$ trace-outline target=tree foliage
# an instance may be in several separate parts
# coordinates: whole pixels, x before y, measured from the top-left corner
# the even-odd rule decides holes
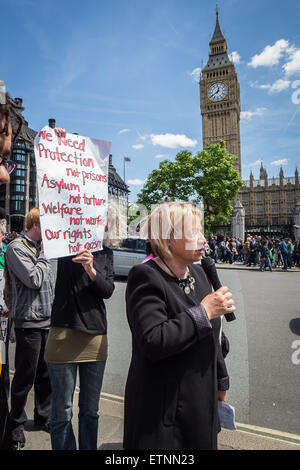
[[[191,152],[186,150],[179,152],[176,156],[174,161],[165,160],[161,162],[158,169],[152,171],[138,196],[137,203],[145,205],[149,210],[151,205],[166,201],[190,201],[196,203],[203,203],[204,207],[206,227],[222,224],[227,224],[233,209],[231,203],[234,199],[239,189],[243,184],[238,172],[233,168],[233,164],[236,157],[227,152],[225,142],[221,141],[216,144],[210,144],[202,151],[193,156]]]

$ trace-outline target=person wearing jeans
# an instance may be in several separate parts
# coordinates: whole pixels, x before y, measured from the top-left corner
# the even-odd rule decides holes
[[[45,359],[47,363],[52,390],[52,402],[50,424],[52,450],[76,450],[76,441],[72,425],[74,392],[78,372],[80,381],[79,402],[79,433],[78,438],[79,450],[97,450],[98,424],[98,408],[102,383],[107,355],[107,330],[106,311],[103,299],[108,299],[114,291],[113,270],[113,254],[109,248],[104,247],[103,250],[92,253],[86,249],[80,250],[75,257],[58,258],[55,294],[52,310],[50,331],[45,353]]]
[[[29,391],[34,386],[34,422],[36,426],[48,430],[50,414],[51,396],[51,387],[46,364],[44,360],[44,351],[50,324],[51,310],[54,293],[54,276],[50,262],[45,258],[41,241],[41,233],[39,208],[32,208],[25,218],[26,230],[8,245],[6,253],[5,274],[6,281],[4,295],[6,303],[12,319],[16,338],[15,363],[15,371],[11,387],[11,406],[9,419],[11,432],[12,448],[17,450],[25,446],[24,428],[27,418],[25,407]]]
[[[51,432],[52,445],[53,449],[76,450],[76,441],[71,422],[72,418],[72,411],[73,399],[76,382],[77,372],[79,372],[80,385],[79,404],[79,433],[78,437],[79,445],[79,449],[92,450],[97,448],[98,418],[98,407],[105,366],[105,361],[98,361],[94,362],[89,362],[61,364],[48,363],[49,374],[53,390],[51,423],[52,427]]]
[[[263,243],[263,245],[261,251],[261,258],[259,271],[263,271],[266,266],[268,266],[271,273],[272,271],[272,266],[270,258],[269,250],[268,246],[268,242],[266,239]]]

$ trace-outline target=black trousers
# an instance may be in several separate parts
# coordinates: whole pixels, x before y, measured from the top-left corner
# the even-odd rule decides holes
[[[50,420],[51,398],[51,389],[47,366],[44,360],[44,352],[49,330],[34,328],[15,328],[16,340],[15,363],[15,372],[11,387],[11,400],[10,423],[11,429],[23,429],[27,419],[25,408],[29,392],[34,385],[34,421],[43,424]]]

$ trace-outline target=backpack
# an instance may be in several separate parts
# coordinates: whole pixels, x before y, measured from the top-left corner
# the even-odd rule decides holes
[[[6,257],[6,253],[5,251],[4,273],[4,280],[5,284],[4,285],[3,297],[8,310],[9,312],[11,309],[12,304],[11,300],[12,294],[11,284],[11,280],[8,267],[7,266]],[[17,242],[22,244],[26,247],[37,257],[38,257],[38,250],[25,238],[22,237],[14,239],[12,242],[10,242],[8,246],[12,243]]]

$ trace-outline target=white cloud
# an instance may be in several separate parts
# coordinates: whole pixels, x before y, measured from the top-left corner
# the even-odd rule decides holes
[[[240,55],[237,51],[233,51],[233,52],[229,54],[229,57],[232,62],[236,64],[240,64],[241,60],[241,56]]]
[[[138,185],[144,185],[146,180],[144,180],[136,178],[137,179],[130,179],[128,180],[128,184],[140,186]]]
[[[165,134],[152,134],[150,135],[151,141],[154,146],[158,145],[162,147],[171,148],[173,149],[181,147],[183,148],[186,147],[195,147],[198,143],[196,139],[191,139],[189,138],[185,135],[178,134],[176,135],[167,133]]]
[[[170,155],[166,154],[159,154],[155,155],[156,160],[157,159],[166,158]]]
[[[188,74],[192,77],[195,82],[199,82],[201,70],[202,69],[198,67],[194,69],[193,70],[192,72],[188,72]]]
[[[119,131],[119,134],[121,134],[125,133],[130,132],[130,129],[123,129]]]
[[[242,165],[245,167],[243,168],[249,168],[253,167],[260,166],[262,162],[262,160],[255,160],[257,161],[247,164]]]
[[[271,66],[278,65],[281,58],[285,56],[285,62],[282,67],[283,71],[286,76],[294,75],[300,72],[300,49],[296,48],[294,45],[290,45],[289,41],[284,39],[280,39],[273,46],[267,45],[261,53],[254,55],[248,65],[255,68],[259,66],[265,66],[269,67]]]
[[[142,144],[134,144],[136,145],[132,145],[132,148],[136,150],[138,150],[144,148],[144,145]]]
[[[277,65],[284,54],[285,53],[291,53],[293,49],[289,46],[289,41],[283,39],[279,39],[273,46],[267,45],[261,53],[254,55],[248,65],[255,68],[259,66],[268,66],[266,67]]]
[[[282,159],[274,161],[270,163],[271,165],[280,166],[287,165],[288,163],[288,159],[284,158],[286,159]]]
[[[289,61],[283,65],[283,69],[287,76],[293,75],[300,72],[300,49],[297,49],[293,48],[290,53],[289,57]]]
[[[257,88],[266,89],[268,89],[268,94],[280,93],[282,91],[288,88],[289,88],[291,82],[289,81],[291,80],[283,79],[277,79],[272,85],[270,84],[257,85]]]
[[[265,112],[268,109],[266,108],[262,107],[257,109],[253,111],[247,110],[249,111],[242,111],[240,116],[242,120],[250,120],[255,116],[262,116]]]

